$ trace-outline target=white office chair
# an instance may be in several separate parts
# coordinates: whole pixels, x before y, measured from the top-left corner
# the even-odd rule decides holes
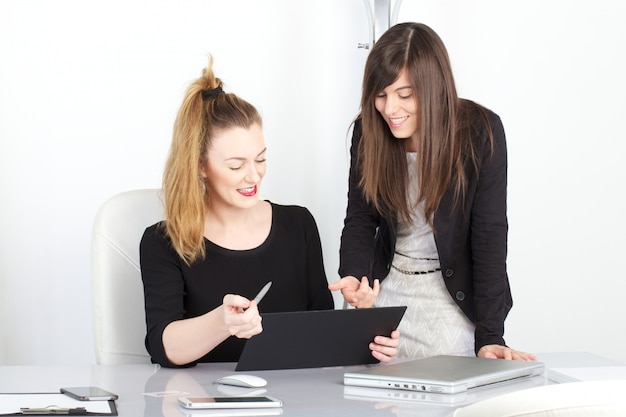
[[[626,399],[624,395],[626,391],[626,380],[607,380],[603,381],[596,381],[574,382],[536,387],[506,394],[484,400],[458,409],[447,417],[581,417],[585,416],[600,417],[621,417],[626,416]]]
[[[146,189],[129,191],[113,196],[101,206],[95,219],[92,238],[91,265],[94,337],[97,364],[117,364],[150,363],[150,357],[145,348],[144,341],[146,330],[143,289],[139,264],[139,244],[145,228],[164,218],[164,210],[158,189]]]

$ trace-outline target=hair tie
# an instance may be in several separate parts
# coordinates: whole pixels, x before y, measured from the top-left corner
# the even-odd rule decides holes
[[[202,91],[202,96],[203,100],[205,100],[209,98],[214,98],[216,97],[223,92],[223,91],[220,84],[219,86],[213,89],[207,90]]]

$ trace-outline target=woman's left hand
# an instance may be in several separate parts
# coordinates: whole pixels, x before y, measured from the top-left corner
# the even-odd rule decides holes
[[[380,289],[380,283],[378,279],[375,279],[373,283],[373,289],[369,284],[368,278],[363,276],[360,282],[355,276],[346,276],[328,286],[331,291],[341,290],[345,300],[352,306],[356,308],[367,308],[372,307],[378,296]]]
[[[373,342],[370,343],[369,347],[374,357],[381,362],[386,363],[390,362],[397,356],[398,352],[398,348],[400,341],[400,333],[398,330],[394,330],[391,334],[391,337],[380,336],[376,336]]]
[[[515,350],[505,346],[499,345],[484,345],[479,351],[477,356],[482,358],[501,359],[512,360],[535,361],[537,360],[536,356],[532,354],[525,352]]]

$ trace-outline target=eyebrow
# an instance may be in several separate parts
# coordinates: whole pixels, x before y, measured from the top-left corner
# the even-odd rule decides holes
[[[235,160],[240,160],[242,161],[246,159],[247,158],[241,157],[232,157],[224,159],[224,161]],[[257,154],[255,158],[257,158],[268,150],[265,147],[262,151]]]

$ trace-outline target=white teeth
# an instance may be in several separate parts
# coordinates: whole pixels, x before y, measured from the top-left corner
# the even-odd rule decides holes
[[[398,118],[390,118],[390,120],[392,123],[393,124],[399,124],[408,118],[408,116],[404,116],[406,117]]]
[[[250,187],[248,188],[244,188],[240,189],[241,192],[248,193],[253,191],[254,189],[254,187]]]

